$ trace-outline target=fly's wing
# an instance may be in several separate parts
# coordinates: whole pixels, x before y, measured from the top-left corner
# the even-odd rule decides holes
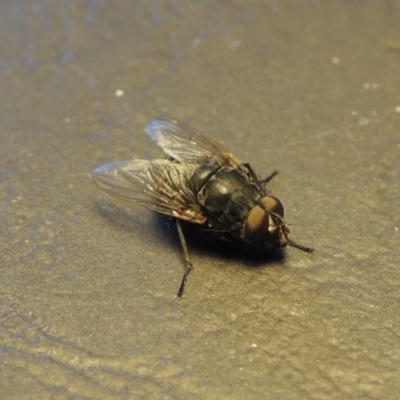
[[[97,185],[108,194],[161,213],[194,223],[201,224],[205,222],[205,218],[202,214],[196,198],[187,186],[188,177],[192,174],[194,167],[167,160],[133,160],[129,161],[123,161],[105,165],[94,170],[92,174],[94,180]]]
[[[164,151],[168,155],[179,162],[199,165],[212,162],[221,166],[229,166],[240,170],[249,175],[253,172],[249,168],[235,157],[222,145],[213,139],[203,134],[198,133],[192,128],[185,124],[166,118],[159,118],[151,122],[146,126],[145,131]]]

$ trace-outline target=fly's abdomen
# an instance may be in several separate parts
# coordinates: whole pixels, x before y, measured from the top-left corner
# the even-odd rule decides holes
[[[220,167],[214,164],[205,164],[200,166],[195,169],[191,178],[190,177],[189,187],[196,196],[200,192],[207,183],[212,176],[218,171]]]

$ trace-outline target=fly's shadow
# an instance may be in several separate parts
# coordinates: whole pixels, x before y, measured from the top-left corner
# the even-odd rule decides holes
[[[239,263],[243,268],[260,268],[269,267],[273,264],[281,262],[285,259],[285,251],[280,248],[268,250],[247,246],[243,243],[233,243],[221,240],[215,237],[211,233],[200,228],[192,224],[183,222],[182,227],[190,252],[194,254],[199,253],[204,254],[211,258],[216,258],[222,261]],[[164,215],[152,212],[144,212],[132,213],[117,205],[98,201],[94,203],[94,208],[100,216],[116,227],[125,230],[133,235],[134,240],[141,240],[143,232],[150,233],[155,239],[155,243],[163,243],[164,246],[173,248],[175,252],[182,253],[182,248],[177,228],[175,219]],[[176,264],[180,264],[178,260]]]
[[[215,235],[192,224],[186,222],[182,222],[182,228],[191,254],[199,253],[228,262],[237,262],[245,267],[252,268],[267,267],[276,262],[282,262],[285,258],[285,251],[281,248],[271,250],[267,250],[253,247],[240,242],[235,243],[222,240]],[[180,243],[175,220],[170,217],[158,214],[155,216],[163,228],[156,231],[156,235],[163,241],[169,241],[178,251],[182,248]],[[170,236],[173,236],[173,241]]]

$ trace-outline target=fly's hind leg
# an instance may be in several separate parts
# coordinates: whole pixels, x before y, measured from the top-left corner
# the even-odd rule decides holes
[[[177,228],[182,248],[184,253],[185,263],[185,271],[178,291],[176,296],[178,297],[182,297],[184,292],[185,286],[188,276],[190,272],[193,268],[193,266],[189,259],[188,249],[187,246],[181,225],[181,221],[178,219],[176,219]]]

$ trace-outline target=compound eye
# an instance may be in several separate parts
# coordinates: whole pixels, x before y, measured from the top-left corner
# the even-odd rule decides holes
[[[243,230],[244,236],[247,241],[252,244],[258,244],[263,242],[268,234],[269,224],[269,217],[267,212],[259,206],[254,206],[249,212],[245,221]]]
[[[268,196],[261,199],[261,202],[267,210],[272,212],[273,213],[279,215],[282,219],[284,216],[284,209],[282,204],[278,198],[272,196]]]

